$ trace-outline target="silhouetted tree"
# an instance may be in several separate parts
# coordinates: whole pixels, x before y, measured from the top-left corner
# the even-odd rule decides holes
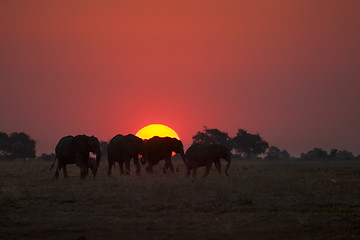
[[[346,150],[341,150],[343,151],[338,151],[336,154],[335,158],[341,160],[351,160],[356,159],[354,155],[352,154],[353,153]]]
[[[4,159],[8,158],[10,153],[9,152],[9,145],[10,147],[9,141],[10,143],[9,137],[6,133],[0,132],[0,159]]]
[[[291,158],[290,154],[285,150],[283,150],[280,155],[280,159],[285,160],[287,160]]]
[[[34,158],[35,156],[35,150],[36,144],[35,140],[31,139],[28,135],[22,132],[19,133],[15,132],[9,136],[9,144],[10,142],[9,150],[10,154],[9,158],[12,159],[21,159],[25,160],[27,158]]]
[[[332,149],[330,153],[330,157],[331,159],[335,159],[338,152],[338,150],[336,149]]]
[[[200,132],[199,130],[195,136],[191,137],[193,138],[193,143],[212,144],[221,144],[227,147],[230,151],[233,149],[233,145],[231,139],[226,132],[221,132],[220,130],[216,129],[209,129],[205,126],[204,125],[204,130]]]
[[[325,159],[329,158],[329,156],[326,151],[325,151],[320,148],[314,148],[314,149],[309,151],[306,153],[301,153],[301,159],[310,160],[321,159]]]
[[[280,149],[274,146],[270,146],[268,149],[267,154],[265,158],[266,159],[272,160],[275,159],[280,159],[280,155],[281,153]]]
[[[22,159],[31,158],[35,157],[35,152],[36,142],[33,140],[26,134],[22,132],[19,133],[15,132],[9,135],[5,133],[1,132],[0,133],[0,158],[3,159]]]
[[[244,158],[252,158],[256,157],[260,154],[264,153],[268,147],[268,143],[262,139],[260,135],[258,133],[256,134],[251,134],[246,131],[246,130],[242,129],[238,129],[237,135],[232,139],[232,141],[234,148],[238,153],[243,155]]]
[[[272,147],[269,147],[267,152],[266,155],[265,159],[273,160],[274,159],[286,160],[290,159],[290,157],[289,153],[285,150],[282,151],[278,148],[274,146],[270,146]]]

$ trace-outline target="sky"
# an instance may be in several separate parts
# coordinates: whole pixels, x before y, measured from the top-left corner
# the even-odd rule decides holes
[[[295,157],[318,146],[328,151],[333,148],[344,149],[360,155],[360,93],[360,1],[354,0],[253,0],[249,1],[233,0],[216,1],[208,0],[181,0],[75,1],[1,0],[0,5],[0,131],[8,133],[24,131],[37,141],[37,154],[54,152],[55,146],[62,136],[82,134],[95,135],[101,140],[108,141],[117,134],[135,133],[144,126],[154,123],[164,124],[175,130],[187,149],[192,141],[192,137],[205,126],[223,131],[234,137],[240,127],[252,133],[259,133],[269,144],[286,150]]]

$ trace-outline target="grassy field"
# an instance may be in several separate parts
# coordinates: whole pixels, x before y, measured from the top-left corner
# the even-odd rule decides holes
[[[68,171],[70,176],[67,180],[62,177],[57,181],[53,179],[54,171],[49,172],[50,162],[34,161],[25,162],[19,161],[12,162],[4,161],[0,162],[0,239],[360,239],[360,162],[354,161],[233,161],[229,177],[217,175],[213,167],[208,178],[201,178],[204,169],[199,169],[197,179],[185,177],[183,162],[176,161],[174,165],[180,167],[180,172],[162,175],[160,166],[155,167],[155,174],[147,174],[142,168],[142,176],[121,177],[117,166],[110,178],[106,176],[106,163],[102,161],[97,179],[79,180],[79,168],[69,166]]]

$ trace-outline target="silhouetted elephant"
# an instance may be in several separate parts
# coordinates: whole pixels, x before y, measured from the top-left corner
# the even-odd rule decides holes
[[[57,158],[58,160],[57,166],[55,174],[55,178],[58,178],[60,169],[63,169],[64,177],[68,177],[66,166],[68,164],[75,164],[80,167],[80,177],[83,178],[87,175],[89,166],[89,152],[96,154],[96,166],[94,167],[93,174],[94,178],[96,177],[96,173],[100,162],[101,157],[101,153],[99,141],[96,137],[92,136],[91,137],[84,135],[78,135],[76,136],[68,136],[61,138],[59,142],[56,147],[55,152],[56,156],[50,169],[51,171]]]
[[[228,162],[224,173],[228,176],[228,170],[231,163],[230,152],[227,147],[219,144],[194,144],[187,149],[186,154],[187,175],[190,175],[190,171],[193,170],[193,176],[196,176],[196,171],[198,167],[206,167],[205,173],[204,173],[203,177],[206,177],[209,173],[212,163],[214,163],[216,168],[221,176],[221,168],[220,159],[224,159]]]
[[[147,172],[153,172],[153,166],[159,163],[160,160],[165,159],[165,164],[163,170],[164,174],[167,168],[170,168],[171,172],[174,172],[174,168],[171,160],[172,152],[179,153],[184,161],[185,164],[185,157],[183,147],[183,145],[181,141],[175,138],[165,137],[161,137],[155,136],[145,141],[143,157],[142,164],[148,163],[148,166],[146,168]]]
[[[123,165],[125,162],[126,172],[125,172],[128,176],[130,173],[130,161],[132,157],[136,168],[136,174],[140,176],[140,168],[139,159],[138,155],[141,154],[144,146],[144,143],[142,139],[132,134],[129,134],[125,136],[118,134],[109,141],[108,148],[108,172],[107,170],[108,175],[111,175],[111,168],[117,161],[120,167],[120,171],[121,175],[124,175]]]

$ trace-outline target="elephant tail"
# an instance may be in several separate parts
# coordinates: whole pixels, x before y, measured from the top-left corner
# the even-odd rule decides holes
[[[53,162],[49,170],[50,172],[52,170],[55,164],[57,158],[56,154]]]

